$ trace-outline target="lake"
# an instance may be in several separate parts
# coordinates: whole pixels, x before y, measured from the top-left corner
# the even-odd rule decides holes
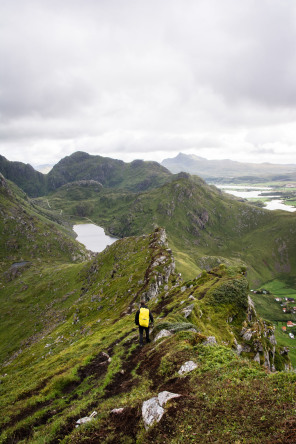
[[[104,250],[108,246],[115,242],[117,238],[106,235],[103,228],[98,226],[94,224],[89,223],[85,224],[74,225],[73,229],[78,236],[77,236],[76,240],[83,244],[88,249],[94,252],[100,252]]]
[[[278,197],[272,196],[262,196],[261,193],[272,190],[272,188],[268,187],[259,187],[245,186],[223,185],[219,185],[215,184],[216,187],[224,191],[237,197],[241,197],[246,199],[259,198],[271,198],[271,200],[265,203],[265,209],[272,210],[278,210],[278,209],[290,212],[296,211],[295,207],[289,205],[285,205],[282,200],[279,200]]]

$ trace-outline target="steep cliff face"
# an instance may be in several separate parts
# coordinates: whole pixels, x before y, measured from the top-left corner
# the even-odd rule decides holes
[[[277,343],[275,337],[275,329],[271,322],[264,321],[257,315],[253,301],[249,295],[248,300],[248,306],[245,320],[242,327],[240,334],[239,342],[236,342],[237,352],[240,354],[247,356],[272,371],[281,370],[286,370],[291,368],[289,360],[284,358],[286,354],[282,348],[276,348]]]

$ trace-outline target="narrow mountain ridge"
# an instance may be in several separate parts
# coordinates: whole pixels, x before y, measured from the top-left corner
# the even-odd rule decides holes
[[[22,330],[26,333],[26,325],[39,321],[40,334],[35,334],[34,340],[24,342],[18,352],[1,362],[1,393],[2,411],[0,443],[9,443],[22,441],[52,443],[60,441],[76,443],[87,442],[160,442],[171,443],[190,442],[194,439],[200,442],[215,442],[224,439],[227,426],[229,443],[239,439],[267,444],[272,436],[275,442],[289,438],[292,415],[287,416],[286,411],[292,408],[295,396],[292,382],[296,382],[295,374],[270,373],[270,370],[289,368],[289,360],[286,351],[277,347],[273,337],[273,327],[258,318],[248,297],[248,286],[244,269],[221,266],[186,282],[182,282],[174,270],[174,260],[163,229],[158,229],[150,235],[123,239],[116,242],[89,262],[60,268],[52,274],[52,269],[43,270],[42,289],[37,269],[26,269],[20,278],[8,283],[1,301],[15,297],[13,290],[20,281],[27,287],[19,304],[29,304],[23,313]],[[146,297],[155,320],[151,343],[139,349],[137,332],[134,323],[135,312],[141,297]],[[145,416],[145,402],[153,403],[152,399],[163,399],[162,417],[155,417],[151,423]],[[1,344],[9,343],[13,326],[7,325]],[[88,425],[77,426],[77,421],[85,417],[90,418]],[[40,311],[35,313],[31,302],[37,297]],[[14,319],[13,307],[6,306],[3,316],[8,309]],[[55,321],[45,328],[48,317]],[[48,292],[49,278],[55,282]],[[285,409],[278,408],[285,399]],[[171,400],[167,393],[178,396]],[[41,306],[46,301],[47,311]],[[250,411],[249,400],[254,406]]]

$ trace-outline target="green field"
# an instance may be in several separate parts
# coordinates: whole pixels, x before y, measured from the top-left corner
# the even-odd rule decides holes
[[[293,366],[296,367],[296,339],[291,339],[288,335],[289,332],[296,333],[296,328],[287,328],[287,332],[282,332],[282,326],[286,326],[288,321],[296,322],[296,313],[284,313],[282,310],[281,303],[275,301],[275,297],[284,298],[288,297],[296,299],[296,289],[291,286],[291,283],[278,280],[273,280],[261,286],[272,293],[270,294],[252,294],[252,299],[254,300],[257,311],[259,315],[268,320],[273,322],[276,328],[275,334],[278,345],[282,346],[289,347],[290,351],[289,355]],[[289,303],[286,307],[296,306],[296,303]]]

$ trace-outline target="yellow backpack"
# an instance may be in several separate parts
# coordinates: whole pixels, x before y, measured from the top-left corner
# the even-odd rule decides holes
[[[149,309],[147,308],[140,308],[139,319],[139,325],[143,327],[148,327],[149,325]]]

